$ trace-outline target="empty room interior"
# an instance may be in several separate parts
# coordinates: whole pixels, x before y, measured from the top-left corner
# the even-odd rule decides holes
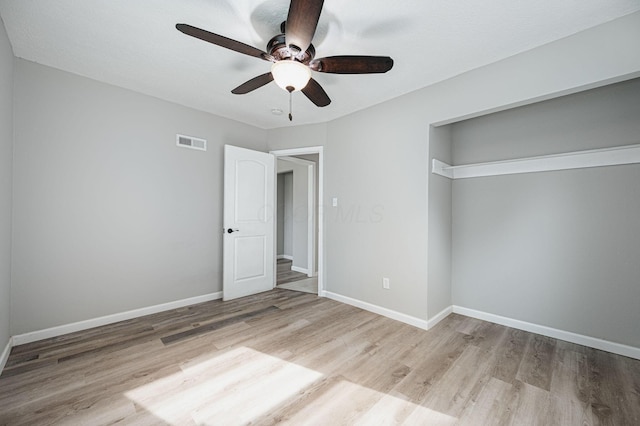
[[[640,425],[640,0],[504,1],[341,2],[337,0],[149,1],[0,1],[0,425],[68,424],[73,425],[132,424],[205,425],[265,424],[548,425]]]

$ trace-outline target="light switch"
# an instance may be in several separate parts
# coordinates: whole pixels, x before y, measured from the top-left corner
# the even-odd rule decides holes
[[[333,207],[337,207],[338,205],[338,199],[337,197],[333,197],[332,200],[332,205]]]

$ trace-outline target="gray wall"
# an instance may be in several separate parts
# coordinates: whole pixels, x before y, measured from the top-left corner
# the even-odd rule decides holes
[[[294,235],[293,220],[293,172],[284,173],[284,215],[283,222],[284,220],[283,247],[283,254],[293,258],[293,233]]]
[[[310,125],[285,127],[268,130],[268,145],[270,150],[287,149],[293,147],[301,147],[324,146],[327,139],[327,131],[328,123]]]
[[[328,129],[325,157],[325,231],[326,289],[331,292],[363,301],[419,318],[426,319],[427,283],[427,192],[428,124],[424,122],[424,112],[421,107],[423,101],[418,94],[412,94],[331,122]],[[390,290],[382,289],[382,277],[390,278]],[[338,197],[338,206],[333,208],[330,200],[334,197]]]
[[[431,175],[428,182],[429,187],[428,194],[428,224],[429,228],[428,251],[428,317],[430,318],[452,306],[451,281],[452,225],[452,183],[450,179],[437,175]],[[451,126],[431,127],[429,141],[429,163],[434,158],[451,165]]]
[[[308,170],[307,166],[293,163],[293,214],[292,218],[293,222],[293,259],[292,268],[299,268],[302,270],[308,270],[308,174]]]
[[[308,230],[307,221],[308,199],[308,186],[307,188],[308,176],[307,167],[293,161],[287,160],[288,157],[278,158],[278,173],[284,173],[284,207],[283,211],[284,215],[283,222],[284,231],[283,236],[283,246],[284,254],[293,257],[292,267],[305,270],[308,268]]]
[[[17,334],[148,306],[221,291],[222,261],[221,247],[222,207],[223,145],[230,144],[263,151],[266,147],[266,131],[22,60],[17,60],[15,76],[14,217],[12,332]],[[208,142],[208,152],[175,147],[175,133],[205,138]]]
[[[426,319],[438,313],[437,309],[443,302],[437,301],[428,309],[428,264],[432,263],[427,254],[429,233],[434,232],[425,218],[435,213],[428,210],[430,124],[444,124],[554,97],[561,93],[575,92],[637,74],[640,70],[640,52],[635,41],[640,35],[640,14],[635,14],[481,68],[325,124],[269,130],[268,145],[271,150],[309,146],[324,145],[324,233],[325,284],[328,291],[421,319]],[[385,276],[391,278],[391,290],[382,289],[381,280]],[[447,299],[446,283],[440,287],[442,300]],[[331,197],[339,197],[339,207],[331,207]]]
[[[456,180],[453,185],[453,303],[464,307],[638,347],[640,343],[640,186],[640,165],[620,166]],[[629,81],[452,125],[453,163],[459,164],[640,143],[640,79]]]
[[[315,173],[315,183],[314,187],[315,199],[315,238],[315,249],[314,264],[312,265],[313,269],[312,273],[315,274],[317,273],[318,265],[318,257],[319,253],[318,246],[319,225],[320,217],[319,213],[320,209],[319,190],[319,183],[320,179],[319,172],[319,154],[308,154],[304,155],[298,155],[293,157],[296,158],[308,161],[315,163],[314,167]]]
[[[13,122],[13,78],[14,56],[3,24],[0,19],[0,353],[5,349],[11,335],[10,326],[11,262],[12,192]]]
[[[293,192],[294,172],[292,170],[278,173],[278,193],[277,228],[277,254],[287,256],[287,258],[293,258]],[[291,164],[278,159],[278,167],[283,169],[291,169]]]

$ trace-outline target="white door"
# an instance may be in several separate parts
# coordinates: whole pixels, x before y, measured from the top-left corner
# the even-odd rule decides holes
[[[223,301],[270,290],[274,287],[274,220],[273,215],[274,207],[274,155],[225,145],[224,160],[224,208],[223,219],[224,223],[223,250]]]

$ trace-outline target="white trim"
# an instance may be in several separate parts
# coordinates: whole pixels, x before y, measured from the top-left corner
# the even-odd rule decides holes
[[[310,154],[318,154],[318,161],[317,165],[318,169],[318,195],[319,205],[317,211],[318,230],[317,231],[318,239],[317,243],[318,257],[317,272],[318,270],[318,295],[322,297],[326,297],[324,278],[325,273],[324,258],[324,215],[323,211],[324,183],[324,146],[313,146],[311,147],[288,149],[270,151],[270,153],[276,157],[281,157]],[[274,217],[276,213],[274,204]],[[274,288],[276,283],[274,278]]]
[[[285,259],[293,261],[293,256],[284,254],[283,254],[275,256],[278,259]]]
[[[307,267],[304,273],[308,275],[308,277],[313,277],[313,273],[310,271],[315,271],[315,254],[316,246],[315,242],[316,226],[316,193],[315,189],[316,185],[315,178],[315,162],[303,159],[292,157],[282,157],[278,156],[277,159],[280,160],[293,163],[307,168],[307,240]]]
[[[449,315],[453,312],[453,308],[454,307],[450,306],[444,309],[433,317],[429,319],[428,319],[427,323],[428,329],[432,328]]]
[[[453,179],[457,179],[514,174],[576,169],[640,163],[640,144],[634,145],[622,146],[557,154],[509,160],[472,164],[452,166],[434,159],[432,163],[432,173]]]
[[[5,348],[0,356],[0,374],[1,374],[8,360],[12,347],[14,346],[13,341],[13,337],[9,337],[9,339],[5,347]]]
[[[313,154],[317,154],[322,153],[324,146],[312,146],[310,147],[306,147],[287,149],[277,150],[273,150],[269,152],[277,157],[290,156],[302,155]],[[304,161],[306,160],[300,159],[298,159]]]
[[[277,155],[278,159],[286,162],[290,162],[301,166],[308,166],[316,164],[312,161],[298,158],[294,157],[283,156]],[[277,172],[280,173],[287,173],[291,171],[291,170],[286,169],[282,171]]]
[[[369,303],[331,292],[325,291],[321,295],[330,299],[366,310],[401,322],[426,330],[428,329],[428,323],[426,320],[418,318]]]
[[[297,272],[302,273],[308,275],[309,275],[309,270],[305,268],[301,268],[296,266],[291,265],[291,270]]]
[[[13,336],[13,345],[15,346],[62,335],[92,328],[156,313],[222,298],[222,292],[217,292],[204,295],[137,309],[77,322]]]
[[[307,273],[308,277],[313,277],[313,271],[315,271],[316,233],[316,193],[315,189],[316,185],[315,178],[316,175],[315,170],[315,163],[311,162],[307,169],[308,173],[307,179],[308,183],[307,195],[308,197],[308,207],[307,205],[308,213],[307,252],[308,257],[307,262]]]
[[[432,173],[440,175],[450,179],[454,179],[454,174],[452,169],[452,166],[448,164],[438,160],[434,158],[432,161]]]
[[[630,346],[570,332],[501,316],[471,309],[453,305],[453,311],[454,313],[526,331],[562,340],[629,357],[636,359],[640,359],[640,348]]]
[[[315,271],[316,249],[316,173],[315,169],[316,165],[313,161],[305,160],[301,158],[277,156],[278,160],[287,161],[307,168],[307,267],[304,272],[310,279],[314,275],[310,271]]]

